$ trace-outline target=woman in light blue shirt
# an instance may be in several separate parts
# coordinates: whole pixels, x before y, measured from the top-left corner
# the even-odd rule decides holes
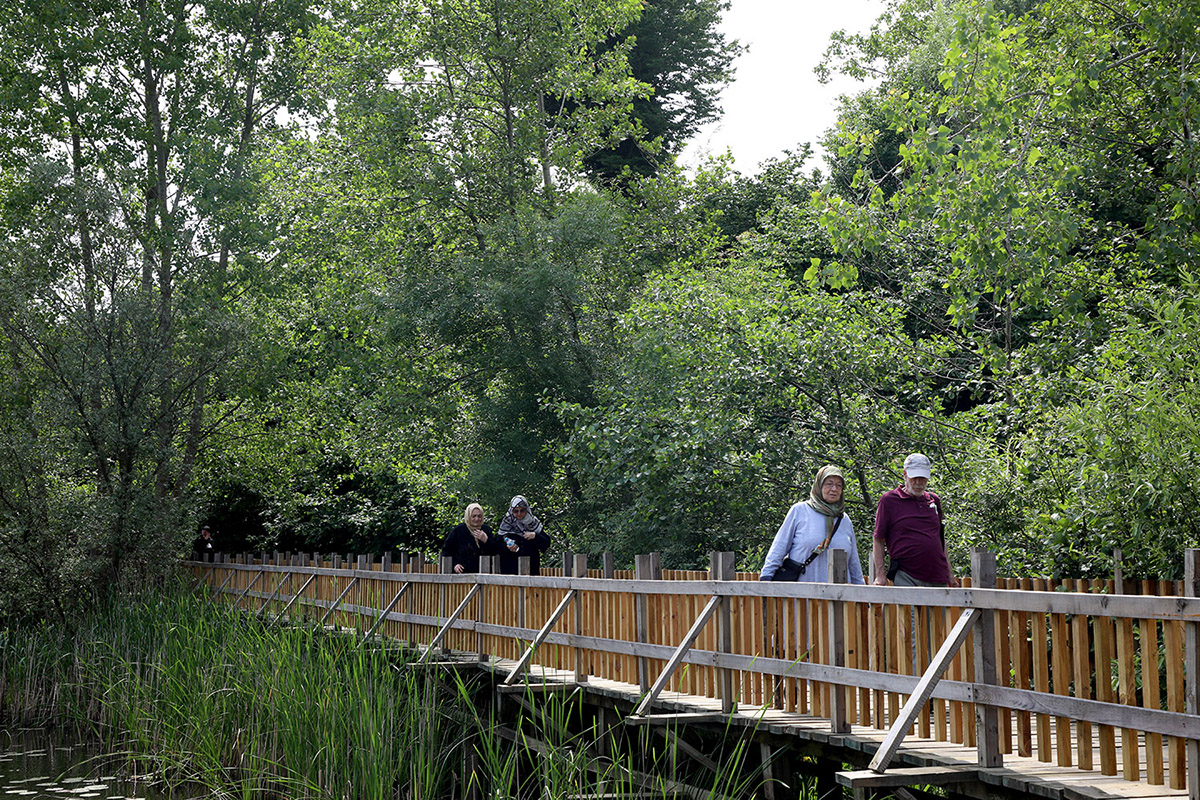
[[[838,466],[826,465],[818,471],[808,499],[792,506],[778,531],[770,548],[760,575],[760,580],[774,580],[778,570],[785,567],[785,559],[790,559],[789,567],[803,565],[802,573],[796,580],[814,582],[828,582],[828,549],[840,549],[848,552],[848,581],[857,585],[864,583],[853,526],[848,516],[844,512],[844,475]]]

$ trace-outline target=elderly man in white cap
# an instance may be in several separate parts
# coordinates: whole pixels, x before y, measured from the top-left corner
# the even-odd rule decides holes
[[[874,530],[872,558],[876,585],[887,585],[890,578],[896,586],[959,586],[958,581],[950,567],[945,544],[943,515],[939,496],[925,490],[931,474],[931,460],[922,453],[912,453],[904,460],[904,484],[884,494],[879,500]],[[885,551],[890,560],[890,569],[885,570]]]

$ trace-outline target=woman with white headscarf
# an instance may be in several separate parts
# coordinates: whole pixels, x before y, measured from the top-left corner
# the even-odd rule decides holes
[[[827,464],[818,471],[808,498],[792,506],[773,540],[760,575],[760,580],[791,580],[813,582],[828,582],[828,551],[832,549],[846,550],[848,554],[848,580],[855,585],[864,583],[853,526],[844,510],[844,476],[840,468]]]
[[[504,574],[517,574],[519,570],[519,558],[527,556],[530,558],[530,575],[540,575],[540,553],[549,547],[550,541],[541,522],[532,514],[528,502],[524,496],[519,495],[512,498],[507,512],[498,529],[500,560],[500,571]]]
[[[493,555],[499,553],[498,538],[494,536],[491,527],[484,522],[484,511],[478,503],[472,503],[465,509],[463,522],[455,526],[445,538],[442,549],[442,556],[453,558],[453,571],[458,574],[479,572],[479,560],[481,555]]]

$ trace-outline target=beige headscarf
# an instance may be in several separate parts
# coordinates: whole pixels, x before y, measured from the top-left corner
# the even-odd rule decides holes
[[[482,528],[472,528],[471,516],[474,510],[478,510],[482,513],[483,510],[480,504],[476,503],[471,503],[466,508],[464,512],[464,522],[471,533],[478,533]]]
[[[826,532],[827,538],[832,532],[834,527],[845,511],[844,497],[836,503],[829,503],[823,497],[821,491],[825,480],[831,477],[841,477],[844,483],[845,479],[842,469],[833,465],[825,465],[818,470],[810,492],[809,505],[826,517]]]

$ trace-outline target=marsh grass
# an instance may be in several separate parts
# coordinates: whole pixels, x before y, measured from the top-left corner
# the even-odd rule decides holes
[[[273,626],[181,587],[132,598],[95,613],[70,631],[49,626],[0,633],[0,719],[28,726],[69,726],[93,737],[140,776],[191,797],[200,791],[227,798],[275,798],[437,800],[465,796],[474,780],[478,797],[492,799],[528,797],[550,800],[597,793],[630,794],[652,787],[665,798],[677,796],[676,781],[697,781],[697,775],[683,775],[660,741],[625,749],[635,754],[602,759],[594,757],[596,730],[578,724],[581,714],[578,699],[528,698],[536,713],[517,716],[517,742],[503,736],[495,708],[472,680],[411,669],[396,652],[312,626]],[[730,748],[719,775],[700,776],[713,798],[747,797],[759,783],[753,770],[744,769],[745,746],[738,740]]]

